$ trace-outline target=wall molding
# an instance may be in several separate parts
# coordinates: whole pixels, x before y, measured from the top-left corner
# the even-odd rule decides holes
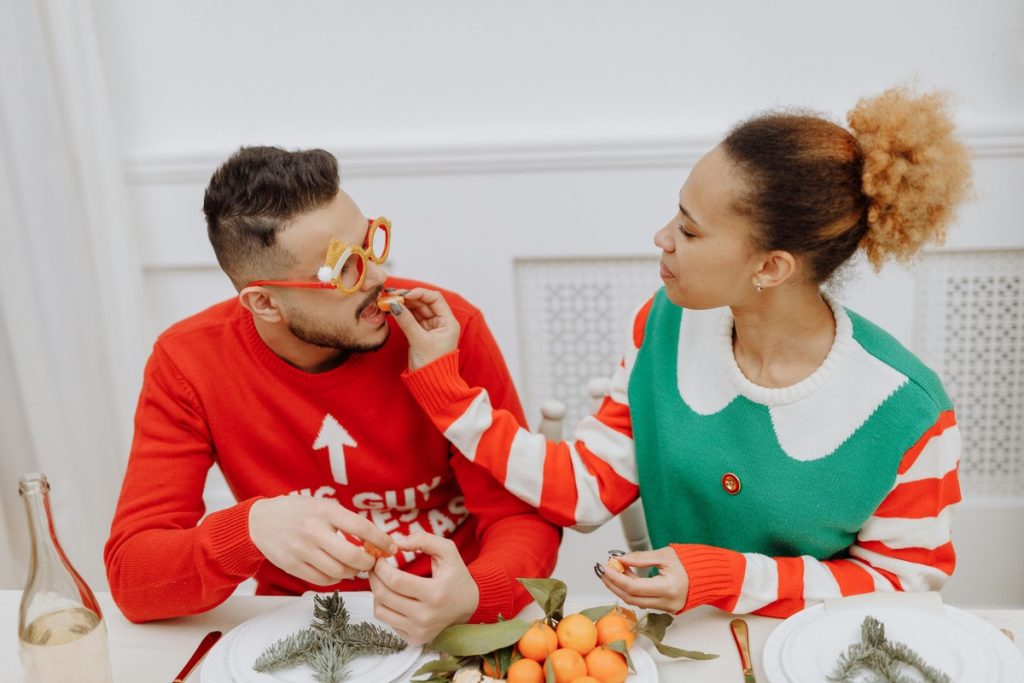
[[[519,144],[463,144],[411,146],[399,148],[379,147],[348,148],[336,146],[325,146],[343,162],[343,178],[396,177],[493,173],[520,173],[642,168],[684,168],[690,166],[719,139],[710,137],[666,138],[614,139],[567,142],[531,142]],[[216,167],[232,150],[213,150],[186,154],[152,154],[129,157],[122,160],[128,185],[205,184]],[[963,130],[963,138],[978,159],[997,158],[1024,158],[1024,127],[972,129]]]

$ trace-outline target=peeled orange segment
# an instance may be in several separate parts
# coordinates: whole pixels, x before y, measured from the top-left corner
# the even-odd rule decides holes
[[[400,305],[404,303],[404,297],[396,294],[385,294],[377,298],[376,305],[380,310],[386,313],[391,313],[391,304],[398,304]]]
[[[372,543],[368,541],[364,541],[362,545],[363,548],[367,553],[376,558],[390,557],[393,555],[385,551]]]

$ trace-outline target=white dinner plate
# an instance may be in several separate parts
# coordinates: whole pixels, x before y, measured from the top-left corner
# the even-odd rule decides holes
[[[929,607],[852,602],[849,606],[819,604],[791,616],[775,629],[767,640],[763,653],[763,666],[769,683],[819,683],[832,673],[840,656],[851,645],[861,641],[861,624],[866,616],[872,616],[884,625],[886,638],[906,645],[919,654],[924,662],[950,676],[952,681],[976,683],[1018,683],[1024,680],[1024,657],[1008,639],[994,627],[975,615],[947,605]]]
[[[252,665],[260,654],[276,641],[309,626],[313,616],[313,593],[308,593],[300,599],[248,620],[231,631],[208,655],[202,670],[201,683],[315,683],[311,670],[305,665],[263,673],[253,670]],[[349,665],[348,683],[386,683],[409,678],[403,674],[414,672],[422,653],[422,647],[409,645],[402,652],[386,656],[373,655],[355,658]],[[390,629],[372,616],[372,595],[368,593],[342,593],[352,622],[368,622]]]

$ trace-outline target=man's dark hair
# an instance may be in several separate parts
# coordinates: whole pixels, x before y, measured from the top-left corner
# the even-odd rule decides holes
[[[324,205],[335,197],[339,188],[338,162],[333,155],[321,149],[290,151],[276,147],[254,146],[240,148],[214,172],[206,189],[203,208],[209,237],[220,266],[239,290],[252,280],[282,278],[295,259],[277,243],[277,234],[295,217]]]

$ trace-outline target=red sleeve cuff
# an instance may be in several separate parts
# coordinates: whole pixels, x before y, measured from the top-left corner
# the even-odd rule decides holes
[[[701,605],[709,604],[727,611],[731,611],[738,599],[743,583],[746,561],[742,553],[712,546],[691,544],[674,544],[670,547],[674,549],[688,575],[689,587],[686,603],[681,611],[685,611]]]
[[[529,596],[521,585],[517,583],[499,563],[475,561],[468,566],[468,570],[476,583],[479,591],[479,602],[476,610],[470,618],[468,623],[495,623],[500,614],[502,618],[509,619],[516,615],[529,601]]]
[[[413,395],[428,414],[443,414],[453,405],[473,393],[460,374],[459,365],[459,349],[455,350],[416,370],[407,370],[402,375],[402,379]]]
[[[209,558],[220,567],[224,575],[246,578],[253,576],[265,558],[252,541],[248,529],[250,507],[263,497],[253,497],[226,509],[211,513],[201,524],[201,545],[205,546]]]

